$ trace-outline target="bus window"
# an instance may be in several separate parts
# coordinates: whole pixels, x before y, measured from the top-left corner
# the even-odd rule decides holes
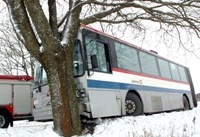
[[[117,63],[119,68],[121,68],[134,71],[139,72],[140,72],[140,67],[138,59],[137,50],[129,46],[127,46],[118,42],[114,42],[116,52],[117,56]]]
[[[171,74],[168,61],[158,58],[158,62],[160,71],[161,73],[161,77],[167,78],[171,79]]]
[[[99,42],[95,40],[91,39],[87,37],[85,37],[85,42],[87,54],[88,68],[88,69],[92,69],[97,71],[106,72],[110,72],[110,65],[108,57],[108,48],[106,44]],[[98,67],[96,68],[92,68],[92,66],[91,57],[95,55],[97,58]]]
[[[178,70],[177,65],[173,63],[170,63],[170,67],[172,75],[172,79],[175,80],[181,81],[180,80],[180,78]]]
[[[179,74],[180,72],[180,77],[182,82],[188,82],[186,75],[185,70],[183,67],[179,66],[178,65]]]
[[[156,76],[160,75],[158,74],[158,70],[156,61],[155,57],[145,52],[140,51],[139,54],[140,61],[142,70],[142,72],[148,74]]]

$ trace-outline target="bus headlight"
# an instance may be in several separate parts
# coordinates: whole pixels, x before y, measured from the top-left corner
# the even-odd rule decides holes
[[[86,93],[84,89],[80,89],[82,90],[76,90],[76,94],[77,98],[83,97],[82,98],[86,97]]]
[[[86,97],[86,93],[85,92],[81,92],[81,96],[82,98]]]

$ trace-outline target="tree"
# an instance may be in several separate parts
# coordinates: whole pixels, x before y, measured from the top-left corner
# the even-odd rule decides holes
[[[44,9],[42,8],[40,0],[4,0],[7,5],[13,25],[18,33],[21,40],[25,45],[30,54],[36,58],[43,66],[47,73],[51,96],[52,107],[54,120],[54,131],[65,137],[81,133],[81,127],[80,120],[75,92],[75,87],[73,75],[73,44],[79,28],[79,23],[88,24],[98,22],[110,24],[125,24],[126,26],[130,26],[136,30],[145,30],[145,23],[150,22],[154,22],[160,25],[160,29],[165,31],[169,35],[172,29],[177,31],[177,35],[181,36],[179,30],[183,28],[199,37],[199,15],[200,2],[196,0],[181,0],[177,1],[163,0],[105,0],[63,0],[61,4],[61,0],[58,1],[54,0],[46,0],[48,9],[48,14],[45,14]],[[57,11],[61,5],[66,5],[66,13],[60,18]]]

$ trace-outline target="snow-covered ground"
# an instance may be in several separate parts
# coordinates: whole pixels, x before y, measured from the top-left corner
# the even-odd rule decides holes
[[[100,124],[95,127],[94,135],[89,134],[80,136],[72,136],[75,137],[200,137],[200,101],[198,107],[193,109],[194,110],[166,113],[157,114],[145,116],[131,117],[124,117],[120,118],[103,120],[99,120]],[[52,122],[43,122],[45,123],[40,122],[16,121],[14,123],[14,127],[10,127],[7,129],[0,129],[0,137],[60,137],[52,130],[53,126]]]

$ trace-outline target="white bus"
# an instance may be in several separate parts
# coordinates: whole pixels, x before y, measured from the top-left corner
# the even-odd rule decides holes
[[[158,54],[145,50],[126,42],[81,24],[74,47],[74,75],[76,83],[76,93],[79,106],[80,115],[90,118],[94,118],[129,115],[135,116],[147,113],[153,113],[180,109],[187,110],[197,106],[194,89],[190,73],[188,68],[159,56]],[[34,106],[33,113],[35,120],[45,120],[52,119],[50,96],[48,86],[46,74],[40,63],[36,63],[35,70],[35,85],[33,97],[34,97]]]

